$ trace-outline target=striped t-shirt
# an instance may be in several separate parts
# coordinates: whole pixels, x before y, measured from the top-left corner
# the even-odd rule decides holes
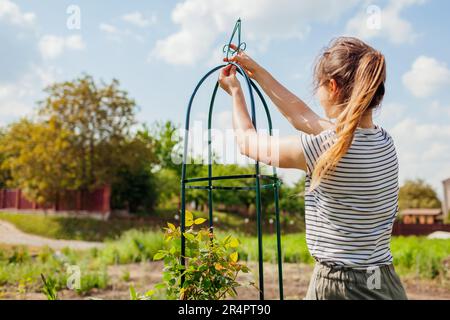
[[[308,249],[313,257],[324,264],[354,268],[363,268],[392,263],[390,244],[392,226],[398,211],[398,162],[395,147],[391,137],[383,128],[378,127],[370,129],[357,128],[351,147],[338,164],[333,172],[327,176],[313,192],[309,191],[312,172],[315,164],[320,155],[331,146],[332,141],[336,136],[335,130],[327,130],[318,135],[301,134],[301,141],[307,164],[307,171],[305,185],[305,201],[306,237]]]

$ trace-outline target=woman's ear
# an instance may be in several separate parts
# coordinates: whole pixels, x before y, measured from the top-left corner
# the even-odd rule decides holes
[[[328,84],[328,89],[330,101],[334,100],[338,93],[338,89],[337,82],[333,79],[331,79]]]

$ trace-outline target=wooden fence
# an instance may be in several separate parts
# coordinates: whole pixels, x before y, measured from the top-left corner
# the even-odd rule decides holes
[[[450,224],[434,223],[436,224],[404,224],[400,222],[396,221],[393,227],[393,235],[400,236],[411,236],[415,235],[420,236],[425,236],[437,231],[450,232]]]
[[[109,215],[111,210],[110,205],[111,188],[108,185],[90,192],[76,191],[66,191],[55,203],[47,205],[41,205],[35,202],[29,200],[25,197],[20,189],[0,189],[0,209],[4,209],[18,211],[51,211],[56,212],[79,213]]]

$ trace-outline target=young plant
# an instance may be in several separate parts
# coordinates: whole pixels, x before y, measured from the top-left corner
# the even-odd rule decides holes
[[[181,264],[181,228],[169,223],[165,231],[165,241],[171,244],[169,250],[160,250],[154,255],[154,260],[164,260],[163,282],[156,285],[154,289],[165,289],[167,299],[193,300],[221,300],[229,296],[233,297],[237,296],[236,288],[242,285],[236,281],[239,272],[249,273],[249,269],[246,265],[238,263],[239,259],[237,249],[240,241],[230,235],[219,241],[208,228],[194,229],[202,224],[207,220],[202,218],[194,219],[193,213],[186,211],[186,230],[184,234],[186,246],[186,252],[185,256],[186,268]],[[181,285],[181,277],[184,276],[184,281]]]
[[[129,289],[130,295],[130,300],[151,300],[151,299],[155,292],[154,290],[150,290],[143,294],[137,293],[133,285],[130,285]]]
[[[43,284],[43,292],[46,296],[48,301],[49,300],[58,300],[57,291],[57,283],[55,279],[51,278],[52,277],[47,278],[42,274],[41,273],[41,277]]]

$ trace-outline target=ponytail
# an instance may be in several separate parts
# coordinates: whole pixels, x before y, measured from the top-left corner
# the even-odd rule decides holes
[[[360,57],[358,66],[354,74],[353,86],[351,90],[350,96],[344,104],[345,108],[338,117],[336,123],[336,138],[330,148],[319,157],[313,171],[312,176],[311,190],[315,189],[326,175],[333,171],[339,162],[351,146],[355,132],[365,112],[370,108],[375,107],[380,103],[384,93],[384,84],[386,76],[386,69],[384,56],[380,52],[373,50],[369,50]]]

